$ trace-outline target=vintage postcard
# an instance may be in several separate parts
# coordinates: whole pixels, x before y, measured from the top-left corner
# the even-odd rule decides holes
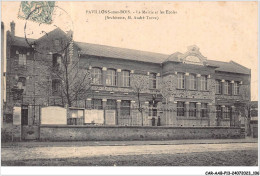
[[[2,1],[1,7],[1,161],[5,173],[19,174],[19,169],[15,171],[4,166],[113,166],[115,170],[125,166],[171,166],[171,172],[161,172],[162,168],[145,171],[146,174],[180,174],[180,166],[187,166],[182,168],[181,174],[226,175],[259,175],[258,162],[258,8],[258,2],[222,1],[203,2],[199,1],[187,2],[166,1],[162,2],[122,1],[109,2],[91,1]],[[223,166],[250,166],[249,170],[238,168],[232,170]],[[135,171],[130,168],[125,174],[140,174],[139,167]],[[61,172],[71,173],[73,169],[67,172],[65,167]],[[105,170],[94,173],[108,174]],[[197,170],[188,166],[203,167]],[[33,168],[27,172],[36,173]],[[203,166],[220,166],[216,168]]]

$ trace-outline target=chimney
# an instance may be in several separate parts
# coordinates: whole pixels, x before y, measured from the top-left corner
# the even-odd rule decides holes
[[[11,30],[11,36],[15,36],[15,24],[13,20],[10,24]]]

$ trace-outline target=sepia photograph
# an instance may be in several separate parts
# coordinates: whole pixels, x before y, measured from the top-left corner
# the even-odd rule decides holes
[[[183,173],[189,174],[190,166],[204,167],[200,174],[205,175],[259,175],[258,160],[258,1],[252,1],[182,1],[113,1],[104,2],[98,1],[1,1],[1,167],[14,173],[11,168],[26,168],[30,166],[58,166],[65,169],[69,166],[107,166],[115,168],[144,166],[171,166],[173,176],[175,168],[182,166]],[[224,168],[231,165],[237,169]],[[250,169],[244,169],[237,166],[250,167]]]

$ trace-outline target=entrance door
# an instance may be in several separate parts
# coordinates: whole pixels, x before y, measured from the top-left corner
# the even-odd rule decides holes
[[[24,105],[22,105],[21,114],[22,123],[21,121],[22,126],[27,126],[28,124],[28,106]]]
[[[35,114],[32,114],[32,106],[30,106],[30,104],[28,109],[28,105],[22,105],[21,112],[21,117],[22,135],[22,139],[25,140],[34,140],[39,139],[39,126],[34,124],[33,123],[30,119],[29,116],[29,110],[31,115],[36,116],[36,112],[39,112],[35,109],[39,109],[39,106],[35,107],[33,113]]]

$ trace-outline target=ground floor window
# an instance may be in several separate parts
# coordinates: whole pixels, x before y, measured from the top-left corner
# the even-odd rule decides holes
[[[229,119],[231,118],[231,107],[230,106],[226,106],[224,109],[224,118]]]
[[[195,102],[191,102],[190,104],[189,111],[189,116],[192,117],[196,117],[196,103]]]
[[[149,113],[148,111],[149,114],[147,115],[152,116],[157,116],[157,102],[155,102],[151,101],[150,103],[149,101]]]
[[[92,99],[92,109],[103,109],[102,99]]]
[[[121,103],[120,112],[122,113],[119,115],[124,116],[129,116],[130,114],[130,101],[128,100],[122,100]]]
[[[69,111],[69,115],[70,115],[68,119],[68,125],[83,125],[84,123],[84,110],[82,109],[70,109]]]
[[[206,103],[202,103],[201,106],[201,117],[208,117],[207,103],[206,105]]]
[[[184,116],[184,102],[177,102],[177,116]]]
[[[222,117],[222,109],[220,105],[217,105],[216,108],[216,115],[217,119],[221,119]]]
[[[109,99],[107,100],[106,109],[109,110],[116,110],[116,100]]]

